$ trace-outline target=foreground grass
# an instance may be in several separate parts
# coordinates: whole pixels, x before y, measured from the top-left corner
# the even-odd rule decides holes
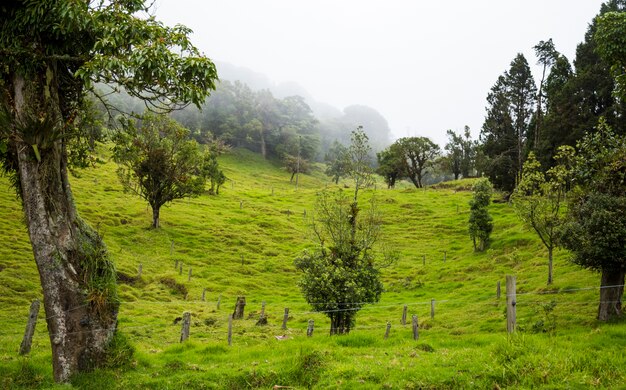
[[[293,259],[311,244],[307,223],[313,212],[316,192],[327,186],[336,190],[319,171],[300,177],[297,191],[289,182],[289,174],[250,153],[237,150],[220,161],[230,179],[219,195],[180,200],[162,210],[162,229],[149,230],[151,214],[145,203],[122,192],[112,162],[84,172],[72,182],[80,214],[101,232],[120,273],[120,296],[123,302],[119,316],[119,330],[136,350],[134,358],[122,367],[102,370],[75,378],[74,388],[266,388],[277,385],[299,388],[448,388],[543,387],[557,388],[620,387],[624,382],[626,327],[623,322],[603,324],[594,321],[598,291],[588,288],[599,284],[599,276],[569,264],[565,251],[555,255],[555,284],[546,287],[546,253],[537,238],[521,227],[508,204],[492,204],[495,227],[491,247],[484,253],[473,253],[466,231],[471,182],[463,181],[418,191],[405,184],[394,190],[378,189],[367,192],[367,196],[375,196],[384,215],[386,243],[400,253],[400,261],[382,272],[386,290],[378,304],[366,306],[358,315],[356,326],[348,337],[327,337],[329,322],[322,314],[311,312],[299,293]],[[0,182],[0,348],[0,383],[4,388],[52,388],[49,343],[42,311],[30,357],[17,357],[30,301],[42,295],[19,204],[3,178]],[[504,275],[517,275],[519,333],[512,337],[506,335],[504,293]],[[235,322],[232,347],[227,344],[227,319],[239,294],[247,297],[246,319]],[[414,342],[410,327],[400,325],[403,306],[420,318],[420,339]],[[175,323],[185,310],[192,313],[191,340],[180,345],[180,323]],[[262,302],[266,303],[268,326],[255,326]],[[291,310],[287,330],[280,329],[285,306]],[[316,320],[314,337],[305,337],[308,319]],[[495,297],[497,281],[502,281],[503,297],[499,300]],[[383,339],[387,320],[392,324],[389,340]],[[430,301],[435,298],[435,318],[430,318]],[[139,263],[144,271],[137,277]]]

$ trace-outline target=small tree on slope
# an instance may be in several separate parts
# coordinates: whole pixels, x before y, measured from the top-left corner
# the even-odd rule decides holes
[[[197,143],[189,138],[189,131],[172,119],[164,115],[147,114],[143,118],[138,128],[133,121],[126,122],[123,130],[116,134],[113,152],[114,160],[120,165],[117,172],[125,191],[131,192],[139,196],[150,204],[153,214],[152,228],[160,227],[160,210],[162,206],[174,200],[190,196],[196,196],[202,193],[206,180],[200,171],[203,158]]]
[[[368,167],[365,157],[370,149],[365,135],[360,129],[353,133],[352,142],[350,147],[351,169],[349,173],[355,180],[355,187],[352,199],[343,191],[336,193],[323,192],[318,196],[313,230],[318,246],[312,251],[305,251],[295,262],[296,268],[304,273],[299,284],[308,303],[317,311],[324,312],[331,320],[330,334],[346,334],[353,327],[356,314],[366,303],[376,303],[380,298],[383,288],[380,278],[380,268],[386,264],[375,261],[374,245],[380,238],[381,219],[372,200],[368,209],[361,211],[358,201],[359,190],[371,185],[371,171]]]
[[[488,212],[488,208],[493,190],[491,184],[488,179],[481,179],[474,184],[473,189],[473,197],[470,201],[469,234],[472,240],[475,251],[484,251],[488,244],[490,235],[493,229],[493,225],[492,218]]]
[[[578,144],[578,153],[574,169],[574,177],[578,185],[569,201],[567,217],[561,236],[562,245],[574,253],[572,260],[576,264],[601,272],[600,301],[598,308],[598,319],[604,321],[616,316],[622,316],[622,300],[626,269],[626,138],[614,135],[602,119],[596,133],[586,135]]]
[[[547,284],[551,284],[553,280],[553,250],[558,244],[558,232],[564,220],[564,214],[561,207],[565,201],[565,196],[570,182],[571,164],[575,150],[569,146],[561,146],[555,158],[558,164],[547,172],[548,180],[541,170],[540,164],[536,159],[534,153],[530,153],[528,158],[524,165],[520,182],[513,194],[512,199],[515,210],[520,219],[530,228],[534,230],[548,251],[548,275]]]

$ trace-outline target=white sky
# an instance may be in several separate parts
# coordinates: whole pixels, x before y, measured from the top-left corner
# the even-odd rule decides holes
[[[573,61],[577,43],[582,41],[588,25],[599,10],[603,0],[449,0],[445,1],[397,0],[156,0],[156,17],[168,25],[181,23],[194,30],[193,43],[210,58],[248,68],[266,75],[274,82],[295,81],[307,89],[316,100],[329,103],[340,109],[352,104],[362,104],[376,108],[388,121],[394,136],[428,136],[442,146],[446,143],[445,129],[462,130],[467,123],[476,138],[484,119],[487,92],[519,52],[524,53],[537,80],[541,76],[532,47],[541,40],[552,38],[558,50]]]

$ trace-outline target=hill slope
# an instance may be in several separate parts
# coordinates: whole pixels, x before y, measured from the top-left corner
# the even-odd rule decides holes
[[[144,202],[121,191],[112,161],[84,172],[72,181],[75,198],[81,215],[102,233],[119,271],[121,305],[119,329],[137,350],[130,366],[79,376],[73,384],[80,388],[234,388],[283,386],[331,388],[481,388],[502,386],[615,387],[624,382],[626,331],[624,323],[602,324],[595,322],[598,276],[567,263],[565,251],[556,253],[554,284],[547,288],[546,253],[536,237],[521,227],[508,204],[492,204],[491,209],[495,224],[491,247],[484,253],[473,253],[467,230],[471,182],[462,181],[420,191],[403,184],[396,190],[376,189],[366,195],[376,197],[384,214],[386,243],[400,252],[400,261],[382,272],[386,291],[378,304],[365,306],[349,336],[327,337],[329,322],[323,314],[310,312],[299,291],[293,259],[312,243],[306,223],[313,213],[316,191],[332,186],[320,170],[300,177],[298,190],[290,183],[288,173],[251,153],[237,149],[220,160],[229,179],[220,195],[181,200],[162,210],[162,229],[149,230],[151,214]],[[0,180],[0,383],[5,387],[52,387],[49,343],[42,311],[30,357],[20,359],[17,355],[31,300],[42,296],[19,204],[5,179]],[[517,275],[519,333],[513,337],[506,337],[504,278],[506,274]],[[246,320],[235,321],[232,346],[227,344],[227,319],[238,296],[246,296]],[[413,341],[410,323],[403,327],[400,322],[404,306],[420,320],[420,340]],[[180,324],[177,320],[185,310],[192,313],[191,340],[180,345]],[[269,325],[255,326],[263,301]],[[308,319],[315,320],[314,336],[306,338]],[[286,331],[281,328],[284,308],[290,308]],[[496,282],[502,281],[502,298],[496,299]],[[392,324],[388,340],[383,338],[388,320]],[[430,319],[431,299],[435,300],[435,317]]]

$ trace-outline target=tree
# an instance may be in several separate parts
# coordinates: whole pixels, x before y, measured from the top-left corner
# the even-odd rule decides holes
[[[571,165],[574,154],[574,148],[567,146],[561,146],[556,157],[557,165],[547,172],[547,179],[533,152],[530,152],[527,160],[524,164],[521,180],[512,197],[514,208],[520,219],[538,235],[541,241],[548,251],[548,275],[547,284],[551,284],[553,280],[553,250],[558,244],[559,231],[564,219],[561,207],[565,201],[565,195],[570,183]]]
[[[480,136],[484,165],[484,172],[495,187],[505,191],[512,191],[515,186],[517,145],[515,133],[510,108],[506,77],[502,74],[491,89],[487,97],[488,106],[485,121],[482,127]]]
[[[290,179],[290,183],[292,183],[294,178],[297,174],[302,173],[307,174],[310,170],[310,165],[308,160],[301,158],[301,156],[295,156],[288,154],[286,154],[283,159],[283,163],[285,164],[285,168],[291,175]],[[297,179],[296,182],[297,185]]]
[[[207,149],[204,153],[200,170],[201,176],[210,181],[209,195],[219,195],[219,189],[225,182],[228,179],[220,168],[217,157],[226,151],[230,149],[222,140],[210,140]]]
[[[132,192],[148,202],[153,212],[152,227],[157,229],[160,225],[160,209],[163,205],[176,199],[192,196],[196,196],[202,193],[206,181],[199,168],[202,164],[202,157],[198,144],[189,138],[189,131],[173,120],[164,115],[154,115],[148,114],[143,117],[138,128],[133,120],[126,122],[123,130],[117,133],[114,140],[113,159],[119,166],[117,173],[125,191]]]
[[[325,157],[327,164],[325,172],[326,175],[331,177],[337,185],[339,180],[347,175],[349,164],[348,148],[336,141],[335,141],[333,145],[329,150]]]
[[[598,27],[593,38],[597,44],[597,51],[605,62],[610,65],[611,71],[615,79],[615,95],[624,103],[626,103],[626,12],[608,12],[597,19]]]
[[[463,152],[462,137],[458,135],[453,131],[449,129],[447,133],[449,140],[444,148],[447,152],[446,161],[447,168],[451,171],[454,176],[454,180],[458,180],[461,174],[463,158]]]
[[[389,189],[394,187],[397,180],[405,176],[405,161],[403,152],[399,144],[395,143],[377,154],[378,166],[376,172],[383,177]]]
[[[564,55],[559,55],[552,67],[546,81],[543,86],[543,93],[545,108],[542,118],[541,133],[538,137],[538,142],[535,146],[536,156],[546,170],[554,164],[554,157],[557,152],[557,148],[562,145],[575,146],[579,135],[573,129],[577,127],[578,113],[578,108],[572,98],[574,94],[572,81],[575,76],[568,59]]]
[[[348,161],[347,175],[353,179],[355,185],[354,190],[354,204],[356,208],[359,190],[367,188],[374,184],[373,173],[370,156],[371,148],[368,142],[368,137],[359,125],[356,130],[352,132],[351,139],[351,143],[347,150],[347,163]]]
[[[533,142],[533,149],[536,149],[537,145],[539,142],[540,135],[543,119],[543,99],[544,95],[543,94],[544,82],[546,78],[546,71],[555,64],[559,56],[559,54],[556,49],[551,38],[547,41],[541,41],[536,45],[534,47],[535,53],[538,59],[538,64],[542,66],[542,75],[537,95],[537,100],[535,124]]]
[[[144,14],[149,10],[138,0],[95,2],[60,0],[34,2],[5,2],[0,8],[0,52],[3,60],[0,69],[0,151],[3,168],[15,186],[22,202],[30,239],[41,282],[52,351],[53,374],[56,381],[67,381],[73,374],[101,365],[107,353],[107,347],[115,334],[119,302],[116,297],[115,270],[100,236],[78,216],[68,178],[68,145],[72,145],[74,122],[79,116],[84,98],[98,82],[111,83],[154,106],[164,109],[176,108],[176,103],[199,105],[214,87],[217,76],[214,64],[198,52],[188,39],[190,30],[181,25],[170,29]]]
[[[405,164],[405,171],[409,179],[412,181],[416,188],[423,188],[423,178],[428,168],[432,166],[436,158],[440,153],[440,148],[428,138],[424,137],[405,137],[396,141],[403,152]]]
[[[578,153],[574,167],[574,178],[578,185],[569,202],[566,222],[563,227],[560,238],[563,246],[573,252],[572,262],[580,266],[601,272],[600,300],[598,308],[598,320],[605,321],[616,316],[622,316],[622,300],[626,269],[626,137],[615,135],[608,126],[607,121],[601,120],[595,133],[586,135],[578,144]]]
[[[481,137],[484,143],[483,150],[490,159],[490,164],[487,170],[487,175],[496,187],[507,192],[511,192],[519,179],[527,147],[528,134],[533,113],[533,108],[536,96],[536,88],[527,61],[520,52],[510,64],[510,69],[501,76],[491,90],[487,98],[489,105],[486,118],[481,133]]]
[[[474,251],[484,251],[488,245],[490,235],[493,229],[493,222],[488,210],[493,189],[491,184],[488,179],[480,179],[473,185],[473,197],[470,201],[469,232],[473,243]]]
[[[456,181],[461,175],[465,178],[470,177],[471,172],[474,168],[476,155],[476,145],[471,139],[470,128],[466,125],[464,129],[464,134],[460,135],[451,130],[447,130],[447,133],[449,140],[444,149],[448,152],[445,158],[445,165],[448,170],[452,172]]]
[[[626,103],[615,98],[614,93],[616,89],[615,79],[610,71],[614,63],[605,61],[607,53],[599,43],[604,42],[601,33],[596,40],[596,33],[599,27],[598,23],[604,15],[613,12],[622,13],[626,12],[626,2],[622,0],[609,0],[602,4],[599,14],[590,23],[583,42],[577,46],[576,55],[573,63],[575,68],[575,76],[571,81],[571,93],[570,97],[576,108],[576,119],[569,131],[569,138],[578,141],[587,133],[594,132],[601,116],[616,134],[626,134]],[[619,31],[615,37],[619,39]]]
[[[386,264],[375,261],[374,246],[379,240],[382,222],[372,199],[369,209],[361,210],[358,201],[359,190],[372,182],[371,174],[367,168],[364,157],[369,153],[367,138],[360,128],[353,132],[352,143],[349,148],[351,157],[349,175],[355,179],[354,197],[350,198],[341,190],[334,194],[324,191],[318,196],[315,217],[312,227],[317,245],[313,251],[305,251],[295,262],[296,269],[304,273],[299,283],[306,300],[315,310],[325,313],[331,320],[330,334],[347,334],[354,325],[356,314],[365,304],[378,302],[383,289],[380,277],[380,268]]]
[[[506,77],[510,104],[510,110],[517,142],[516,153],[517,157],[516,166],[516,182],[518,182],[520,177],[523,164],[527,150],[527,145],[531,119],[533,116],[533,109],[536,97],[536,87],[528,64],[524,56],[520,53],[513,61]]]

